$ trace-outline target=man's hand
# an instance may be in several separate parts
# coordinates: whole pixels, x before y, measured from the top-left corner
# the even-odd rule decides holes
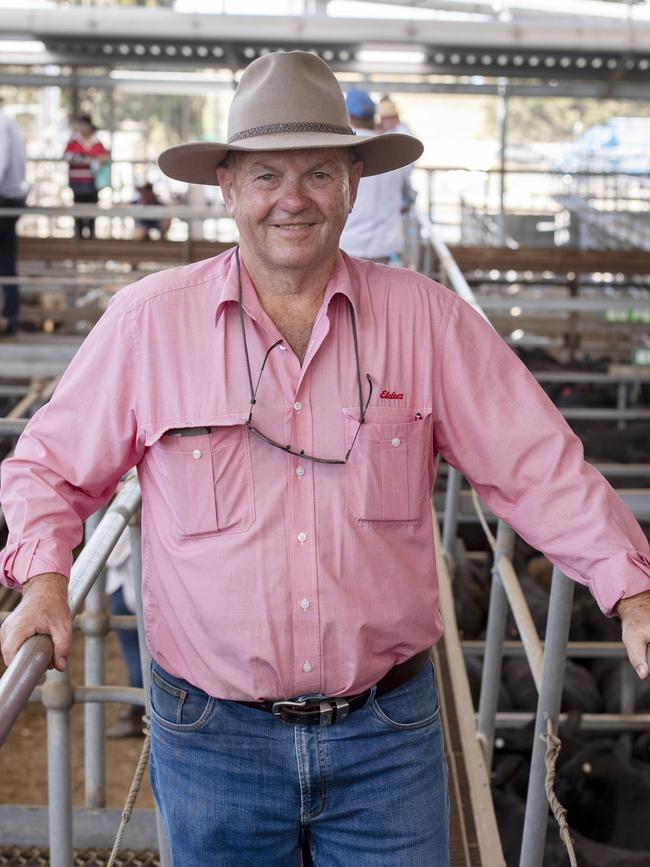
[[[649,669],[647,656],[648,646],[650,642],[650,591],[646,591],[639,594],[620,600],[615,610],[622,622],[622,639],[626,647],[630,662],[642,680],[648,677]]]
[[[57,573],[44,573],[33,577],[23,585],[23,598],[18,606],[5,621],[0,629],[0,643],[4,661],[8,666],[26,639],[37,634],[47,634],[51,636],[54,647],[53,659],[49,667],[61,671],[65,670],[72,640],[72,620],[67,597],[67,582],[64,575]]]

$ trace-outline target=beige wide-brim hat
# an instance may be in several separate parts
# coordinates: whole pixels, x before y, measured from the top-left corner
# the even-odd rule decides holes
[[[330,67],[317,56],[303,51],[269,53],[259,58],[245,69],[234,95],[228,117],[227,142],[192,142],[169,148],[159,155],[158,166],[168,177],[185,182],[217,186],[216,168],[230,151],[244,152],[352,147],[364,165],[363,176],[370,176],[394,170],[413,163],[423,153],[423,144],[411,135],[391,133],[358,137],[350,127],[343,93]]]

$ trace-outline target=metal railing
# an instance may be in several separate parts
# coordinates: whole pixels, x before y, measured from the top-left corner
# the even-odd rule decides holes
[[[86,543],[72,568],[68,591],[68,602],[76,626],[80,626],[85,636],[85,685],[75,687],[70,681],[69,671],[48,670],[44,685],[37,686],[52,658],[52,642],[48,635],[36,635],[25,642],[0,680],[0,747],[4,743],[18,717],[29,700],[40,700],[47,710],[48,811],[50,863],[53,867],[69,867],[73,863],[72,790],[70,715],[72,704],[80,702],[86,704],[85,746],[85,790],[87,807],[103,807],[105,786],[105,739],[103,705],[107,702],[143,703],[148,708],[150,655],[144,637],[140,585],[141,577],[140,529],[137,517],[141,496],[135,474],[130,474],[119,492],[103,513],[91,517],[86,524]],[[136,591],[136,617],[109,617],[106,613],[102,573],[110,553],[127,526],[130,536],[132,561]],[[105,639],[110,627],[134,628],[134,618],[137,623],[144,689],[105,685]],[[161,867],[170,867],[171,862],[161,823],[156,812]],[[0,420],[0,434],[19,435],[27,420]]]
[[[554,568],[544,642],[540,640],[527,602],[512,563],[516,533],[503,521],[498,520],[496,537],[492,535],[475,494],[473,494],[484,530],[493,553],[492,580],[485,643],[474,643],[474,652],[483,650],[483,668],[476,726],[476,735],[482,746],[487,768],[491,768],[495,726],[501,721],[497,709],[508,612],[512,612],[522,642],[516,646],[526,656],[538,694],[538,699],[532,743],[532,754],[519,867],[541,867],[544,854],[549,807],[544,786],[546,771],[544,760],[546,749],[542,736],[546,736],[549,719],[556,732],[560,713],[574,585],[558,568]],[[422,222],[421,229],[425,261],[434,250],[440,264],[443,280],[489,322],[462,273],[445,245],[428,222]],[[463,478],[453,467],[448,467],[442,542],[447,561],[452,565],[456,559],[456,543]],[[605,722],[611,726],[633,729],[639,725],[647,726],[648,714],[634,714],[634,685],[629,689],[630,679],[623,677],[622,714],[608,714]],[[623,645],[616,643],[593,654],[623,657]],[[592,714],[589,721],[593,727],[596,715]],[[621,658],[622,665],[628,667],[627,659]],[[620,419],[623,409],[615,417]]]

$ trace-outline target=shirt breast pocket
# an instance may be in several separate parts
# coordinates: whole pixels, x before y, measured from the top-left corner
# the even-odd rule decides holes
[[[368,408],[365,422],[361,427],[347,466],[347,498],[350,517],[357,522],[413,522],[421,519],[429,507],[433,475],[432,429],[430,412],[382,407]],[[348,448],[359,426],[355,413],[344,410]]]
[[[154,445],[157,461],[169,499],[169,506],[183,537],[217,533],[242,532],[250,528],[254,520],[254,505],[252,472],[248,432],[245,425],[238,422],[206,428],[178,428],[165,432]]]

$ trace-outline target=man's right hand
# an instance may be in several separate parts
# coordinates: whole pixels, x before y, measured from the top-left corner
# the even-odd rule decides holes
[[[18,606],[5,621],[0,629],[0,642],[3,658],[7,667],[27,639],[36,634],[47,634],[51,636],[54,646],[53,659],[49,667],[63,672],[66,666],[72,639],[72,619],[67,596],[68,585],[64,575],[57,573],[43,573],[29,579],[23,586],[23,598]]]

